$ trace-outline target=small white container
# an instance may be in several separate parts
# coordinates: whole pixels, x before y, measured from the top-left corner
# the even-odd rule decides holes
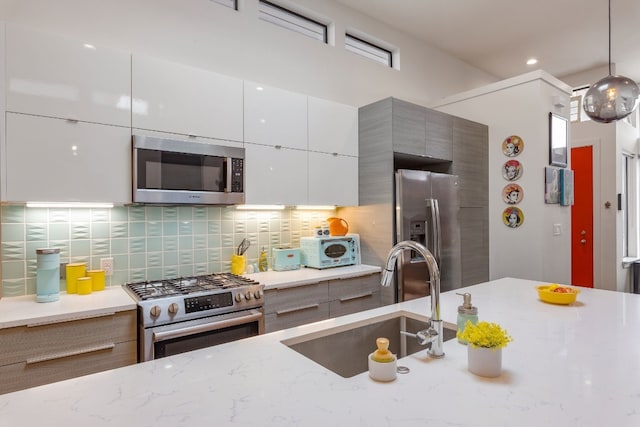
[[[393,361],[389,362],[377,362],[372,359],[373,353],[370,353],[368,357],[369,376],[373,379],[377,381],[385,382],[389,382],[395,380],[397,376],[397,359],[394,355]]]

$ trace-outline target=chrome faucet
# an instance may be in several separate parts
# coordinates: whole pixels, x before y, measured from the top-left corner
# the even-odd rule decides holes
[[[424,259],[430,275],[429,285],[430,289],[431,305],[431,315],[428,329],[421,331],[416,334],[421,344],[425,344],[429,345],[428,353],[431,357],[440,358],[444,356],[443,345],[443,323],[440,317],[440,305],[439,301],[440,293],[440,273],[439,268],[435,259],[431,252],[423,245],[414,241],[402,241],[395,245],[389,252],[384,270],[382,271],[381,285],[387,287],[391,286],[397,258],[403,250],[410,249],[419,253]]]

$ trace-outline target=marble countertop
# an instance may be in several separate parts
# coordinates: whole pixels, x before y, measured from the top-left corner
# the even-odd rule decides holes
[[[94,292],[88,295],[68,294],[62,292],[58,301],[46,303],[37,303],[35,295],[0,298],[0,329],[12,327],[66,321],[89,317],[114,312],[136,309],[136,301],[120,286],[113,286],[99,292]],[[379,267],[364,265],[354,265],[321,270],[304,268],[297,270],[280,272],[271,270],[246,276],[265,285],[265,289],[298,286],[315,283],[322,280],[343,279],[381,272]]]
[[[466,347],[453,340],[444,343],[445,358],[431,360],[424,350],[401,359],[399,363],[410,368],[411,372],[390,383],[375,382],[365,373],[344,379],[283,345],[281,340],[401,310],[428,315],[429,298],[419,299],[135,365],[21,391],[0,396],[0,411],[2,423],[13,427],[37,424],[79,426],[200,426],[223,425],[256,426],[481,426],[640,426],[640,341],[636,338],[640,325],[640,295],[588,289],[582,289],[574,306],[549,305],[538,300],[533,281],[506,278],[465,288],[472,296],[481,320],[500,323],[515,339],[503,352],[503,374],[494,380],[476,376],[467,371]],[[441,312],[444,321],[455,323],[461,296],[448,292],[441,295]],[[340,357],[340,348],[327,349]]]
[[[61,293],[58,301],[43,303],[37,303],[35,295],[20,296],[0,299],[0,329],[11,327],[66,321],[96,316],[104,314],[136,309],[136,303],[121,286],[113,286],[101,291],[85,295]]]
[[[298,286],[315,283],[326,280],[344,279],[377,273],[381,271],[380,267],[361,264],[357,265],[324,269],[302,268],[297,270],[285,271],[276,271],[270,270],[266,272],[262,272],[244,275],[247,277],[260,282],[265,285],[265,289],[282,288]]]

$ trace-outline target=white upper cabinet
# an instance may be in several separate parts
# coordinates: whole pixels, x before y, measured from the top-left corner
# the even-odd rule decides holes
[[[6,28],[6,107],[8,111],[68,119],[125,126],[130,126],[131,118],[130,88],[131,84],[131,58],[128,52],[91,45],[90,40],[82,41],[55,36],[8,24]]]
[[[313,97],[308,97],[308,120],[309,150],[355,156],[358,156],[358,112],[357,108],[351,106]]]
[[[308,151],[247,143],[245,147],[245,170],[246,176],[245,203],[250,204],[282,204],[287,205],[308,204],[307,152]]]
[[[132,127],[137,128],[235,141],[243,141],[243,113],[242,80],[221,75],[205,70],[140,55],[132,55]]]
[[[255,83],[245,81],[244,90],[244,132],[245,142],[301,149],[307,150],[307,96],[292,92]]]
[[[358,206],[358,157],[348,156],[309,151],[308,156],[308,177],[309,199],[308,204],[318,205]]]
[[[6,146],[6,154],[3,160],[4,174],[2,182],[3,186],[3,201],[20,202],[34,201],[57,202],[98,202],[131,203],[131,136],[129,128],[13,113],[7,113]]]

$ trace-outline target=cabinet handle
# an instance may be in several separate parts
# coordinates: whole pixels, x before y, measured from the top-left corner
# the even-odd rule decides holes
[[[66,121],[70,123],[78,123],[79,121],[78,119],[74,118],[66,118]]]
[[[370,292],[368,293],[355,296],[340,298],[339,302],[346,302],[364,298],[368,298],[373,296],[373,292]]]
[[[100,351],[113,349],[115,347],[115,343],[111,343],[102,345],[87,347],[73,350],[39,356],[26,359],[26,365],[39,363],[47,361],[58,359]]]
[[[326,280],[321,282],[313,283],[311,284],[303,282],[285,286],[281,287],[278,287],[270,288],[269,291],[273,290],[284,291],[295,288],[302,288],[311,289],[312,287],[316,287],[320,285],[326,284]]]
[[[188,133],[188,137],[191,138],[197,138],[198,135],[193,133]]]
[[[295,312],[302,311],[319,308],[319,304],[310,304],[312,305],[308,305],[280,311],[276,311],[276,315],[282,315],[289,314]]]
[[[66,318],[63,320],[46,320],[41,322],[31,323],[26,325],[27,328],[36,327],[55,324],[90,319],[103,317],[114,316],[116,312],[107,312],[109,313],[87,315],[83,316],[78,316],[71,318]]]
[[[280,145],[275,145],[275,149],[279,149],[278,150],[282,148],[282,146]]]
[[[338,153],[337,152],[333,152],[332,155],[334,156],[338,156]]]

